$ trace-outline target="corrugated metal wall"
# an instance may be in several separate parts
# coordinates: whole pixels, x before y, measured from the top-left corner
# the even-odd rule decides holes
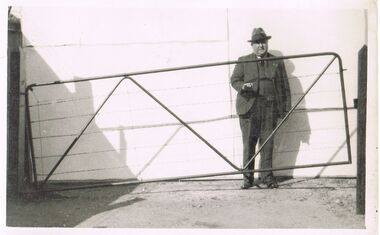
[[[333,51],[341,55],[344,64],[348,106],[352,106],[352,99],[356,97],[357,51],[365,42],[365,16],[363,11],[356,10],[334,11],[260,11],[240,9],[182,9],[48,8],[22,8],[22,21],[24,37],[25,78],[28,83],[68,80],[84,77],[231,60],[236,60],[239,56],[252,53],[248,42],[253,27],[262,26],[272,37],[269,45],[275,55],[286,55]],[[89,180],[123,178],[147,178],[230,171],[230,167],[203,143],[131,83],[126,81],[122,84],[92,123],[52,177],[56,180]],[[215,67],[167,73],[136,76],[137,80],[209,141],[235,164],[241,166],[241,155],[242,147],[238,119],[233,118],[235,93],[230,87],[229,78],[234,66]],[[301,110],[294,113],[276,137],[274,166],[282,166],[341,161],[347,158],[341,97],[337,63],[335,62],[323,78],[300,105]],[[116,83],[117,79],[105,80],[36,88],[31,96],[31,106],[33,137],[37,160],[37,170],[40,180],[46,175]],[[310,58],[286,61],[294,104],[331,58]],[[355,165],[298,170],[276,173],[282,175],[316,175],[351,176],[356,174]],[[351,140],[355,154],[356,122],[356,110],[349,109],[349,116]]]

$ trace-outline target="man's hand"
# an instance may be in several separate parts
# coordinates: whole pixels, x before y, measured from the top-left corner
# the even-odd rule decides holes
[[[242,96],[246,98],[251,98],[256,97],[257,94],[256,93],[254,90],[254,84],[252,83],[247,83],[243,84],[243,85],[241,89],[241,94],[240,92],[241,96]]]
[[[253,83],[247,83],[243,84],[243,85],[241,89],[244,91],[252,91],[253,89]]]

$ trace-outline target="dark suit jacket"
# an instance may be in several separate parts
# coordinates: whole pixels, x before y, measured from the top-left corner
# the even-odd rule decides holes
[[[274,83],[276,94],[274,94],[277,105],[278,113],[279,117],[283,117],[291,108],[291,101],[289,84],[287,75],[284,63],[282,60],[273,60],[269,61],[266,61],[265,69],[261,66],[259,70],[256,62],[246,63],[242,63],[236,64],[233,73],[231,77],[231,84],[234,89],[238,92],[236,102],[236,110],[238,115],[242,115],[247,113],[253,105],[256,99],[255,97],[249,97],[242,95],[242,91],[241,89],[244,83],[252,82],[254,86],[253,85],[253,90],[257,92],[257,88],[259,76],[262,78],[266,78],[272,80]],[[258,59],[256,55],[252,53],[248,55],[240,57],[237,61],[241,61]],[[268,53],[267,56],[270,57],[274,56]]]

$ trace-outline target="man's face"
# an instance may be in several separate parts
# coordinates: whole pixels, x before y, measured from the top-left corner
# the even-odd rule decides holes
[[[266,54],[268,50],[268,42],[266,39],[265,41],[255,42],[252,43],[253,52],[258,56],[262,56]]]

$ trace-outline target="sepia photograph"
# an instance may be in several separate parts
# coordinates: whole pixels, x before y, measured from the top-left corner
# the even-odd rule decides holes
[[[6,93],[3,125],[6,133],[4,147],[6,179],[4,201],[4,234],[19,234],[23,231],[74,229],[78,234],[91,228],[91,234],[116,229],[122,234],[129,229],[143,231],[208,232],[251,233],[255,231],[291,233],[298,231],[341,231],[347,234],[377,234],[378,182],[377,177],[377,20],[376,3],[371,1],[352,1],[345,7],[333,1],[331,6],[313,4],[300,6],[294,1],[277,5],[229,2],[202,4],[196,1],[182,5],[171,1],[166,4],[72,4],[9,4],[2,7],[7,20],[4,62],[4,89]]]

